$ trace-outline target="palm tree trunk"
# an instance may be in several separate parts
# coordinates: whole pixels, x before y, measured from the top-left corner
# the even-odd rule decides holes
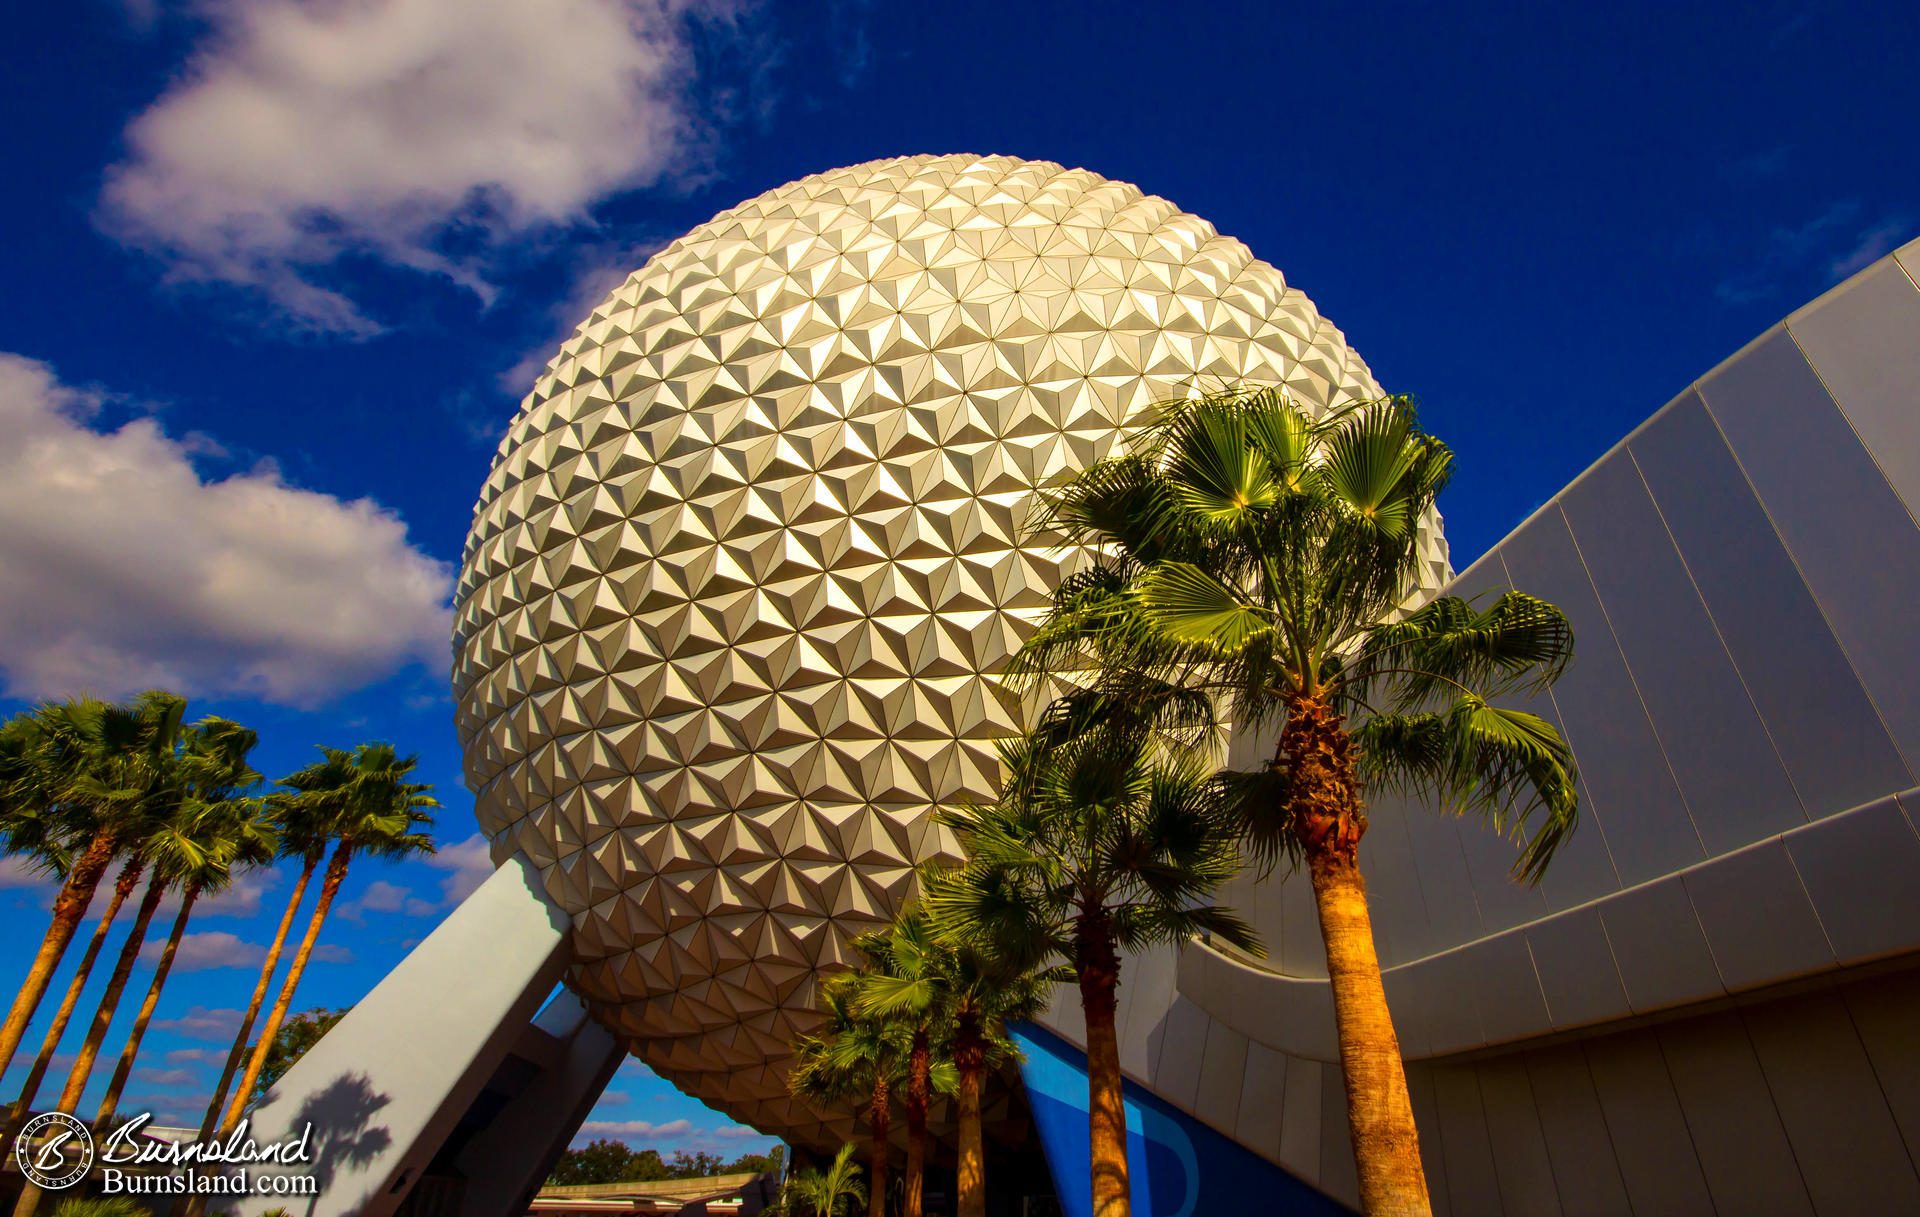
[[[204,1141],[212,1134],[221,1114],[223,1103],[250,1042],[251,1031],[265,999],[266,993],[306,887],[321,857],[316,853],[305,860],[263,964],[253,993],[200,1129],[199,1140]]]
[[[41,1048],[10,1113],[4,1132],[0,1134],[0,1145],[10,1145],[25,1121],[58,1046],[119,910],[138,883],[142,869],[141,861],[134,857],[123,866],[110,899],[43,1041]]]
[[[100,881],[117,850],[117,839],[112,832],[97,832],[86,849],[74,863],[54,902],[51,921],[35,958],[0,1030],[0,1074],[9,1066],[28,1025],[83,916]]]
[[[980,1095],[985,1063],[985,1047],[977,1015],[968,1009],[958,1015],[954,1046],[954,1059],[958,1075],[958,1164],[957,1171],[958,1217],[985,1217],[985,1170],[980,1107]]]
[[[247,1066],[233,1095],[219,1131],[221,1138],[229,1135],[239,1123],[275,1038],[287,1014],[296,990],[331,905],[346,875],[352,847],[348,841],[342,841],[337,845],[329,862],[317,903],[279,994],[249,1058]]]
[[[1431,1211],[1405,1073],[1380,974],[1363,880],[1354,857],[1322,849],[1308,856],[1309,868],[1327,954],[1351,1134],[1364,1214],[1368,1217],[1426,1217]]]
[[[1093,1217],[1130,1217],[1131,1194],[1122,1080],[1115,1022],[1120,965],[1111,925],[1103,912],[1080,914],[1075,933],[1075,964],[1086,1026],[1092,1207]]]
[[[1324,701],[1293,694],[1287,701],[1288,718],[1279,743],[1280,762],[1289,774],[1289,821],[1305,852],[1327,956],[1362,1211],[1368,1217],[1428,1217],[1431,1209],[1403,1062],[1384,993],[1357,849],[1366,827],[1346,731],[1340,719]]]
[[[930,1039],[926,1028],[918,1028],[914,1034],[909,1061],[909,1077],[907,1093],[908,1142],[904,1181],[903,1217],[922,1217],[923,1180],[926,1140],[926,1123],[931,1094],[930,1071],[931,1064]]]
[[[196,884],[188,887],[183,894],[181,906],[159,959],[146,996],[118,1061],[94,1123],[96,1137],[106,1134],[141,1044],[148,1024],[154,1012],[194,905],[200,893],[200,887]]]
[[[206,1143],[220,1122],[225,1099],[251,1043],[250,1035],[265,999],[267,991],[306,888],[323,855],[315,852],[306,856],[299,876],[293,888],[259,974],[249,1004],[223,1067],[223,1071],[204,1116],[197,1140]],[[170,1207],[168,1217],[186,1217],[204,1212],[206,1197],[181,1195]]]
[[[57,1106],[58,1111],[73,1113],[90,1078],[91,1070],[144,941],[145,932],[166,888],[160,874],[151,878],[86,1036],[70,1071]],[[42,1191],[28,1179],[13,1211],[15,1217],[33,1217]]]
[[[884,1217],[886,1208],[886,1192],[890,1152],[888,1140],[890,1127],[890,1090],[888,1080],[883,1076],[877,1079],[869,1104],[870,1176],[869,1217]]]

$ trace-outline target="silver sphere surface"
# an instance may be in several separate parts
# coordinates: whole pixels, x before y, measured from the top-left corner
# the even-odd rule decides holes
[[[1019,730],[1019,711],[995,680],[1078,555],[1029,542],[1025,527],[1034,486],[1110,454],[1139,408],[1200,385],[1276,384],[1313,411],[1380,394],[1365,364],[1278,270],[1167,201],[1083,170],[996,156],[917,156],[878,161],[804,178],[727,210],[661,250],[592,311],[537,381],[502,443],[478,500],[456,597],[454,688],[467,774],[496,862],[524,854],[575,927],[570,986],[661,1075],[737,1119],[802,1142],[826,1144],[852,1133],[851,1119],[796,1103],[784,1085],[791,1038],[812,1026],[815,977],[849,963],[849,939],[887,919],[909,892],[914,864],[955,853],[935,806],[994,793],[997,739]],[[1437,517],[1421,529],[1423,587],[1447,577]]]

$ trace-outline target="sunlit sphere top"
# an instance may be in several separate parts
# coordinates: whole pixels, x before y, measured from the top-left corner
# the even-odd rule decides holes
[[[478,500],[458,591],[454,683],[468,778],[497,863],[523,853],[576,926],[571,986],[661,1074],[740,1119],[809,1142],[850,1132],[788,1098],[784,1078],[790,1038],[811,1025],[814,974],[847,963],[849,938],[889,916],[909,891],[914,863],[953,853],[934,806],[994,791],[996,739],[1017,730],[1018,711],[994,680],[1077,555],[1025,541],[1033,486],[1109,454],[1139,408],[1198,386],[1276,384],[1313,411],[1380,392],[1362,360],[1277,270],[1166,201],[1085,171],[1004,157],[920,156],[874,162],[804,178],[728,210],[664,248],[591,312],[537,381],[501,446]],[[1422,584],[1446,577],[1437,518],[1421,530]]]

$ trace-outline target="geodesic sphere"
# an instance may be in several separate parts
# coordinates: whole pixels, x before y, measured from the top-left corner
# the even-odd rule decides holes
[[[737,1118],[804,1141],[821,1139],[820,1117],[786,1096],[788,1042],[810,1024],[814,974],[847,963],[850,938],[889,917],[908,892],[915,862],[954,854],[934,806],[995,791],[995,741],[1021,726],[994,678],[1079,555],[1027,542],[1024,527],[1034,486],[1109,454],[1138,409],[1199,384],[1277,384],[1313,410],[1380,392],[1364,364],[1277,270],[1166,201],[1085,171],[1003,157],[946,156],[882,160],[802,179],[726,211],[660,251],[591,313],[542,374],[502,443],[477,505],[457,595],[455,690],[468,779],[497,862],[524,853],[576,927],[572,987],[660,1073]],[[1423,530],[1423,583],[1437,587],[1447,568],[1436,519]]]

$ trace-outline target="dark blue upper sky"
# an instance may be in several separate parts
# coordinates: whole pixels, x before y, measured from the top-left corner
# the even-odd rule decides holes
[[[407,525],[406,545],[453,564],[493,447],[530,375],[599,293],[654,247],[724,207],[809,172],[900,153],[969,151],[1054,160],[1139,184],[1240,238],[1316,301],[1391,390],[1421,397],[1429,425],[1458,449],[1459,475],[1441,502],[1457,567],[1469,562],[1690,380],[1859,265],[1920,232],[1920,161],[1911,127],[1920,109],[1920,24],[1909,4],[1595,5],[735,5],[692,26],[646,16],[671,44],[651,83],[674,130],[626,130],[564,91],[605,66],[561,35],[590,26],[557,20],[546,47],[515,43],[461,92],[396,86],[397,101],[340,100],[329,81],[377,73],[412,24],[349,21],[273,132],[221,127],[246,98],[278,89],[269,34],[323,37],[283,0],[178,7],[82,0],[13,8],[0,47],[0,157],[11,167],[0,216],[0,351],[41,363],[98,411],[79,425],[102,433],[149,414],[208,484],[274,462],[273,486],[380,504]],[[263,768],[283,773],[316,744],[383,736],[420,753],[444,797],[447,842],[472,835],[439,655],[407,643],[340,678],[224,680],[201,662],[201,709],[229,713],[261,726]],[[96,569],[42,584],[32,554],[0,547],[7,612],[31,617],[35,595],[116,599],[115,645],[137,658],[181,629],[202,649],[221,642],[207,612],[160,607],[143,635],[140,596]],[[516,89],[537,121],[587,124],[586,178],[545,191],[538,168],[489,186],[490,132],[461,117]],[[351,1001],[439,914],[369,909],[328,933],[358,960],[315,973],[313,1003]],[[182,976],[166,1008],[234,1006],[250,978],[243,967]],[[50,692],[55,667],[24,678],[26,639],[0,619],[0,656],[14,697]],[[366,122],[428,132],[383,158],[340,133]],[[638,1093],[604,1119],[721,1121]],[[378,877],[442,907],[441,871],[411,866]],[[147,191],[116,211],[101,191],[116,164]],[[464,19],[440,0],[381,0],[364,6]],[[166,96],[177,100],[140,145],[128,128]],[[267,932],[259,920],[207,921],[249,942]],[[16,888],[8,921],[25,929],[35,896]],[[348,302],[330,324],[298,291]],[[218,78],[238,91],[191,93],[190,84]],[[467,163],[439,162],[462,140]],[[584,13],[613,0],[567,0]]]

